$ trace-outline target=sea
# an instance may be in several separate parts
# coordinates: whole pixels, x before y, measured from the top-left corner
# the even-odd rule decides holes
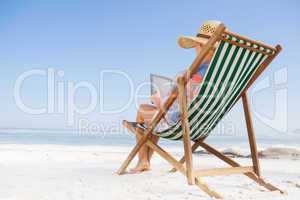
[[[134,136],[130,134],[113,134],[111,133],[107,134],[103,133],[99,134],[81,134],[75,131],[35,131],[37,130],[29,131],[19,131],[0,131],[0,144],[42,144],[65,145],[103,145],[128,146],[132,146],[136,141]],[[260,135],[256,137],[258,147],[283,146],[295,147],[300,148],[300,135],[294,134],[277,134],[273,136],[262,136]],[[206,142],[212,145],[219,147],[238,147],[245,148],[249,146],[247,135],[240,136],[232,136],[210,135],[206,140]],[[165,145],[176,146],[182,145],[182,141],[172,141],[161,139],[160,142]]]

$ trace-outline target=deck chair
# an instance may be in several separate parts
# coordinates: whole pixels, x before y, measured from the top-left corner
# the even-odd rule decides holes
[[[283,191],[269,183],[265,182],[261,177],[260,168],[257,149],[247,94],[248,89],[264,70],[278,54],[281,50],[281,46],[277,45],[275,48],[228,31],[223,24],[220,24],[214,33],[185,73],[177,79],[177,87],[175,87],[161,109],[156,113],[148,127],[141,126],[124,120],[122,124],[132,132],[138,135],[140,139],[118,171],[118,174],[124,174],[128,166],[143,145],[147,145],[173,166],[172,172],[178,171],[185,175],[189,185],[196,185],[202,190],[212,197],[217,198],[223,198],[220,194],[210,188],[201,178],[205,176],[227,175],[240,173],[245,175],[262,186],[271,191]],[[242,166],[206,143],[204,141],[220,121],[231,109],[239,99],[242,99],[244,113],[251,152],[252,166]],[[187,81],[197,72],[198,68],[209,51],[212,47],[217,47],[210,64],[199,88],[199,92],[191,103],[187,106],[186,87]],[[192,153],[200,146],[232,167],[203,170],[198,170],[193,168],[193,164]],[[172,140],[182,140],[184,148],[184,157],[178,161],[158,145],[154,143],[148,138],[153,135]],[[166,129],[159,132],[154,130],[160,121],[174,102],[177,97],[180,109],[181,119],[174,125]]]

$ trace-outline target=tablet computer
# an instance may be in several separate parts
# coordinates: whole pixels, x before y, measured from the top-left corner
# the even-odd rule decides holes
[[[151,95],[152,95],[158,92],[162,98],[168,95],[174,84],[173,79],[172,79],[168,77],[163,76],[154,74],[150,74],[151,90]]]

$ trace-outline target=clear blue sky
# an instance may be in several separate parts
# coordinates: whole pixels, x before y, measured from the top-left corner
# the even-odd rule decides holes
[[[57,0],[48,1],[28,0],[0,0],[0,39],[1,43],[0,54],[1,77],[0,81],[1,109],[0,127],[75,128],[66,126],[64,114],[46,114],[35,116],[22,113],[15,105],[13,95],[14,83],[18,76],[25,71],[33,69],[44,69],[51,67],[65,72],[65,76],[57,81],[89,81],[97,87],[101,69],[121,69],[133,77],[135,85],[149,79],[149,73],[161,74],[172,77],[178,72],[186,68],[191,62],[195,55],[193,51],[180,49],[177,45],[176,40],[179,35],[194,35],[202,22],[208,19],[216,19],[224,22],[227,27],[233,31],[265,42],[272,45],[281,44],[284,49],[282,53],[265,73],[264,77],[271,76],[277,70],[283,67],[288,67],[288,102],[289,130],[300,128],[299,123],[300,112],[299,103],[300,64],[299,46],[300,24],[299,1],[219,1],[215,0],[205,1],[194,0],[188,1],[155,0],[151,1],[125,1],[105,0],[101,1]],[[28,81],[24,86],[23,95],[26,102],[42,106],[46,104],[45,79],[40,77]],[[105,100],[107,108],[113,108],[122,104],[122,99],[126,99],[128,87],[116,77],[112,77],[107,86],[110,92],[106,93]],[[120,114],[108,116],[101,115],[98,108],[85,117],[92,120],[112,120],[121,119],[125,117],[133,119],[136,112],[132,104],[129,109]],[[254,102],[255,108],[268,115],[272,115],[272,102],[274,90],[259,95]],[[75,99],[78,104],[84,106],[89,99],[85,91],[80,91]],[[241,109],[236,109],[234,114],[236,118],[241,117]]]

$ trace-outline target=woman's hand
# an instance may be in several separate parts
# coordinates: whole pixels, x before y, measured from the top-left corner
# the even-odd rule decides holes
[[[161,97],[159,93],[157,91],[156,93],[150,96],[150,100],[151,100],[153,104],[159,108],[161,108]]]

